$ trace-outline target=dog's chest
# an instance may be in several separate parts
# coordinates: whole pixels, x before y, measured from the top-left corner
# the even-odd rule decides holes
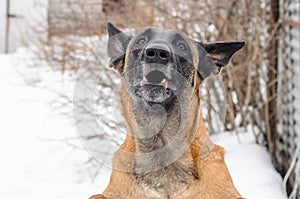
[[[136,179],[139,185],[143,187],[144,189],[151,190],[149,193],[153,193],[154,192],[159,195],[163,198],[169,198],[168,196],[174,193],[175,192],[181,191],[185,191],[196,178],[195,177],[195,176],[191,171],[189,167],[186,167],[190,165],[187,165],[183,164],[176,162],[175,162],[170,165],[164,168],[156,170],[157,171],[146,172],[148,173],[135,174]]]

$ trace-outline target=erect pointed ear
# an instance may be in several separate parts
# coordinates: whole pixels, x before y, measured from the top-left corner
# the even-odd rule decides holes
[[[107,48],[107,56],[111,58],[110,61],[109,66],[117,70],[121,73],[123,72],[124,66],[125,53],[126,53],[127,46],[131,38],[114,26],[112,23],[108,22],[107,24],[107,28],[109,37]]]
[[[219,74],[222,68],[228,64],[232,56],[245,45],[245,41],[235,41],[231,42],[221,42],[205,44],[198,42],[199,57],[199,61],[198,72],[200,76],[201,80],[206,78],[212,74]]]

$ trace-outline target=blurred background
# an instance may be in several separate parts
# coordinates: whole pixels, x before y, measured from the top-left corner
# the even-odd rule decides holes
[[[88,194],[98,193],[97,186],[102,187],[107,181],[109,175],[100,163],[86,153],[74,133],[74,124],[72,108],[74,104],[72,90],[76,81],[77,74],[81,67],[87,67],[93,74],[97,74],[101,68],[107,68],[106,44],[107,40],[106,22],[110,21],[125,31],[130,32],[149,26],[179,30],[193,38],[205,42],[236,40],[246,40],[247,46],[234,57],[222,73],[222,85],[208,80],[203,96],[207,110],[203,116],[211,135],[215,136],[221,132],[226,132],[239,141],[233,150],[243,150],[248,141],[252,140],[250,148],[254,146],[260,147],[270,160],[270,164],[277,172],[278,185],[282,191],[277,198],[300,198],[300,36],[300,0],[234,0],[230,1],[204,0],[169,1],[163,0],[149,1],[141,0],[27,0],[0,0],[0,69],[0,75],[3,92],[8,92],[2,100],[2,119],[6,125],[6,130],[13,132],[3,141],[1,157],[7,160],[2,169],[5,181],[1,182],[7,186],[6,191],[1,191],[4,197],[14,197],[13,193],[26,198],[37,198],[39,194],[48,193],[41,182],[41,189],[37,192],[23,188],[16,189],[19,183],[18,177],[30,178],[31,173],[44,173],[47,161],[44,166],[30,166],[40,164],[60,150],[65,154],[51,160],[51,164],[68,164],[69,166],[57,167],[53,166],[43,178],[50,184],[55,184],[62,177],[60,188],[51,197],[58,198],[69,197],[72,192],[75,198],[81,198],[73,190],[79,188],[82,197],[88,198]],[[124,137],[125,131],[115,133],[126,126],[123,121],[117,121],[107,116],[108,112],[101,109],[111,106],[108,93],[115,87],[117,74],[110,69],[99,82],[96,102],[99,106],[96,112],[88,112],[85,99],[76,102],[76,107],[81,107],[82,114],[91,114],[96,116],[103,127],[102,131],[81,138],[85,140],[100,140],[107,139],[118,147]],[[246,198],[275,198],[272,194],[273,190],[261,189],[261,194],[251,195],[259,187],[275,184],[268,182],[262,184],[248,177],[247,182],[253,180],[252,188],[245,188]],[[16,162],[23,162],[21,150],[27,154],[40,149],[38,145],[46,152],[27,159],[38,157],[34,162],[23,163],[30,169],[24,171],[10,166]],[[56,169],[63,173],[67,170],[72,170],[67,181],[63,174],[49,181],[49,173],[56,173]],[[243,165],[251,170],[253,175],[260,176],[259,167]],[[26,135],[30,135],[34,138],[28,141],[25,147],[22,138],[28,139]],[[29,145],[36,142],[36,137],[40,141],[31,150]],[[36,174],[32,181],[40,180],[39,174]],[[257,152],[249,150],[251,156],[256,156]],[[14,179],[10,175],[21,172]],[[48,112],[42,118],[40,112]],[[20,125],[14,121],[24,120]],[[246,175],[245,171],[237,180]],[[46,144],[49,150],[43,149]],[[223,119],[223,109],[226,115]],[[28,128],[29,122],[32,129]]]

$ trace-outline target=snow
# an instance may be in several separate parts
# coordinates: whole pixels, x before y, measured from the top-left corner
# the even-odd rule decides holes
[[[238,135],[229,132],[225,133],[222,133],[217,136],[217,141],[215,137],[216,143],[224,147],[226,151],[226,158],[225,160],[232,176],[235,185],[243,197],[251,199],[282,199],[287,198],[283,188],[281,176],[274,170],[271,160],[266,148],[256,144],[253,134],[249,133],[239,133]]]
[[[37,84],[41,77],[49,77],[43,84],[48,84],[48,87],[58,86],[53,84],[52,79],[59,75],[54,72],[44,71],[40,68],[25,68],[28,54],[24,50],[18,54],[6,55],[0,55],[0,85],[1,95],[0,102],[2,134],[0,141],[0,157],[1,161],[0,168],[0,183],[1,185],[0,198],[26,198],[30,199],[41,198],[53,198],[57,199],[68,198],[86,198],[94,193],[103,182],[103,178],[96,178],[94,182],[89,178],[90,172],[87,167],[83,166],[85,161],[91,156],[84,150],[78,149],[69,146],[63,140],[68,138],[77,137],[74,126],[71,121],[64,116],[60,115],[53,111],[50,105],[51,98],[56,97],[51,91],[33,86],[27,86],[28,83]],[[109,177],[109,172],[104,171],[102,175],[107,181]],[[80,147],[81,143],[77,140],[72,144]]]
[[[55,111],[56,105],[52,102],[57,96],[52,91],[56,89],[71,95],[74,84],[72,78],[67,75],[63,75],[58,71],[53,71],[44,66],[34,67],[28,67],[34,57],[28,49],[21,49],[15,53],[6,55],[0,54],[0,90],[1,94],[0,103],[0,117],[2,130],[0,142],[0,182],[1,186],[0,193],[0,198],[29,199],[44,199],[87,198],[91,195],[102,191],[108,183],[110,172],[109,168],[94,167],[87,162],[92,156],[84,150],[77,135],[74,123],[67,115],[62,115]],[[265,148],[255,143],[252,133],[248,132],[235,133],[225,132],[213,137],[216,142],[227,150],[226,161],[236,186],[244,198],[253,199],[282,199],[287,198],[282,187],[282,179],[273,167],[269,156]],[[66,112],[71,111],[71,107],[65,106]],[[100,172],[94,179],[93,177],[96,172]]]

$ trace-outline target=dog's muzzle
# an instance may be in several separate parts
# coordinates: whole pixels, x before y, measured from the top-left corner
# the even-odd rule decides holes
[[[138,81],[137,85],[135,85],[134,92],[137,96],[145,101],[150,102],[159,103],[166,102],[172,95],[172,91],[177,89],[173,82],[174,78],[173,76],[174,70],[174,65],[172,57],[172,52],[170,47],[166,44],[162,42],[151,42],[141,50],[141,55],[139,58],[140,65],[137,67],[141,69],[141,75]]]

